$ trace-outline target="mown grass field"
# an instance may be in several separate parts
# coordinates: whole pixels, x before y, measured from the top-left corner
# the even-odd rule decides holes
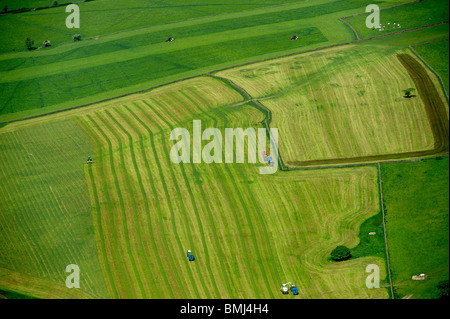
[[[339,16],[360,11],[364,6],[363,1],[323,0],[312,2],[292,2],[269,6],[270,2],[253,2],[240,6],[233,2],[226,6],[208,5],[204,2],[196,6],[185,6],[176,1],[168,1],[166,6],[156,3],[144,1],[114,1],[98,0],[80,4],[82,27],[76,31],[65,28],[66,14],[63,7],[27,13],[1,16],[0,25],[4,31],[0,37],[4,54],[0,54],[0,117],[2,121],[84,104],[147,88],[184,77],[196,75],[222,67],[262,58],[351,40],[352,35],[349,29],[338,20]],[[26,51],[24,45],[26,37],[32,37],[38,46],[45,40],[52,40],[52,47],[30,52]],[[75,33],[81,33],[84,40],[74,44],[70,37]],[[294,33],[302,38],[298,41],[288,41]],[[176,39],[172,44],[163,41],[171,35]],[[393,1],[378,2],[381,6],[389,6]]]
[[[416,84],[398,58],[398,54],[383,54],[383,49],[369,44],[340,47],[281,59],[274,61],[268,61],[219,72],[218,75],[227,77],[243,88],[254,98],[267,98],[259,101],[272,112],[272,126],[280,129],[280,149],[285,164],[289,166],[326,164],[333,158],[337,163],[341,162],[372,160],[380,155],[392,157],[396,154],[430,150],[440,143],[439,139],[448,139],[445,134],[434,134],[435,124],[429,119],[428,104],[422,98],[429,95],[428,89],[420,87]],[[404,98],[402,90],[409,87],[418,87],[418,95],[411,99]],[[445,116],[446,101],[442,100],[437,90],[435,95],[439,104],[440,116]],[[435,79],[430,79],[430,86],[436,85],[438,91],[439,85]],[[449,147],[443,147],[444,153]]]
[[[284,1],[275,5],[267,0],[242,3],[232,0],[222,4],[200,0],[194,5],[177,0],[153,1],[96,0],[81,4],[83,41],[73,44],[70,32],[62,24],[66,16],[62,7],[0,17],[0,93],[0,122],[73,107],[105,99],[111,100],[46,116],[0,125],[0,297],[75,298],[252,298],[403,298],[436,298],[435,283],[448,277],[448,104],[435,75],[410,52],[409,45],[448,39],[448,24],[281,58],[277,56],[353,40],[353,32],[338,18],[363,11],[367,3],[357,0]],[[174,164],[170,159],[172,129],[182,127],[192,132],[192,120],[202,120],[202,128],[260,128],[269,120],[271,128],[278,128],[282,162],[286,167],[309,166],[269,175],[259,175],[260,164]],[[389,252],[395,295],[390,295],[378,168],[375,162],[439,155],[443,158],[410,163],[381,164]],[[425,11],[406,5],[396,16],[417,18],[410,26],[424,26],[426,14],[439,22],[441,13],[435,14],[429,0]],[[81,268],[81,289],[65,288],[65,266],[75,263]],[[381,289],[368,289],[365,284],[367,264],[377,264],[381,271]],[[440,60],[444,51],[440,43],[423,52],[432,66],[445,71],[445,63]],[[350,246],[353,258],[339,263],[330,261],[330,252],[338,245]],[[38,43],[50,38],[53,47],[29,52],[23,49],[23,37],[32,36]],[[300,296],[280,294],[280,285],[289,281],[299,286]],[[429,274],[429,281],[411,283],[410,276],[416,272]],[[404,99],[402,89],[416,87],[415,98]],[[376,1],[383,8],[408,1]],[[146,90],[150,87],[200,74],[201,76]],[[186,249],[194,252],[196,262],[187,262]],[[84,165],[88,155],[94,156],[95,164]],[[270,60],[235,67],[261,58]],[[170,35],[177,39],[171,43],[162,42]],[[295,33],[301,36],[296,42],[288,39]],[[14,5],[25,6],[30,1],[19,1]]]
[[[53,287],[61,293],[60,297],[76,293],[65,288],[65,267],[74,262],[87,271],[82,281],[87,295],[98,296],[106,292],[97,258],[89,195],[82,164],[88,155],[93,153],[93,147],[90,141],[73,121],[67,120],[30,127],[22,130],[0,134],[0,157],[2,164],[0,168],[1,190],[0,203],[1,210],[0,219],[0,271],[2,275],[0,282],[0,289],[7,288],[9,280],[23,284],[15,276],[28,276],[30,281],[40,279],[49,291],[33,291],[26,281],[22,292],[37,297],[48,297]]]
[[[282,173],[269,177],[258,174],[258,164],[231,164],[174,164],[169,159],[168,153],[172,144],[168,138],[172,127],[188,127],[193,119],[202,119],[204,127],[259,127],[263,113],[248,105],[226,107],[242,100],[242,96],[221,81],[208,77],[201,77],[144,94],[119,100],[107,109],[99,107],[90,111],[67,113],[88,135],[94,145],[96,164],[83,166],[84,157],[71,159],[72,164],[84,167],[92,208],[97,252],[107,293],[101,296],[139,298],[279,298],[279,284],[289,281],[295,282],[302,292],[300,298],[384,298],[388,296],[386,289],[369,289],[365,287],[365,266],[373,262],[381,266],[383,279],[385,275],[384,258],[367,256],[335,264],[328,260],[330,251],[339,243],[353,247],[359,244],[359,225],[380,211],[376,169],[372,167],[356,169]],[[184,254],[188,248],[196,253],[196,261],[190,264]],[[26,129],[5,126],[2,130],[21,132]],[[91,270],[87,269],[82,272],[87,275]]]
[[[386,211],[388,241],[394,291],[397,298],[411,295],[412,299],[433,298],[439,298],[437,286],[440,281],[449,280],[449,191],[449,162],[448,157],[437,159],[427,160],[411,163],[399,163],[382,165],[382,174],[384,189],[384,200]],[[429,277],[424,281],[412,281],[411,276],[424,273]]]

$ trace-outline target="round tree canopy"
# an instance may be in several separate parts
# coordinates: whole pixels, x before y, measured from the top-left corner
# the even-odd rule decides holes
[[[335,261],[342,261],[350,258],[351,256],[351,254],[350,249],[345,246],[341,245],[339,246],[337,246],[331,253],[331,258]]]

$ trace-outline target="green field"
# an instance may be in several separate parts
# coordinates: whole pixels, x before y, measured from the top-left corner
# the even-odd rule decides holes
[[[188,76],[196,75],[222,67],[272,56],[348,41],[352,36],[348,28],[337,19],[341,16],[353,12],[359,12],[365,6],[361,0],[320,0],[313,3],[302,1],[269,6],[269,1],[254,1],[240,7],[233,2],[226,6],[215,5],[193,6],[187,10],[175,10],[180,1],[167,1],[167,6],[145,1],[116,1],[96,0],[80,4],[82,26],[76,32],[65,27],[66,14],[63,7],[0,17],[0,25],[4,31],[0,37],[1,49],[4,53],[0,55],[0,112],[0,120],[3,121],[89,103],[143,89]],[[37,47],[45,40],[52,40],[52,47],[28,52],[24,46],[26,37],[34,39]],[[84,40],[75,44],[71,39],[74,33],[81,33]],[[300,41],[288,41],[293,34],[301,36]],[[170,35],[177,40],[169,44],[163,41]],[[382,7],[391,5],[392,1],[378,2]]]
[[[446,21],[448,22],[449,12],[449,5],[448,1],[440,0],[427,0],[425,1],[419,1],[402,6],[380,11],[380,24],[384,27],[381,32],[379,29],[366,28],[366,19],[369,14],[364,14],[344,19],[355,29],[360,39],[368,38],[385,34],[402,31],[409,29],[425,26]],[[400,28],[396,25],[394,28],[394,23],[399,24]],[[402,4],[400,3],[395,3],[395,5]]]
[[[444,89],[448,91],[448,23],[391,35],[361,27],[366,2],[361,0],[269,1],[197,1],[193,3],[177,0],[95,0],[81,3],[81,29],[66,29],[64,6],[0,16],[0,202],[0,298],[273,299],[361,299],[438,298],[436,285],[449,277],[448,197],[449,105]],[[223,133],[226,128],[278,128],[279,170],[270,176],[258,173],[264,163],[173,163],[170,159],[172,129],[185,128],[192,134],[194,120],[201,120],[203,130],[216,127]],[[428,0],[391,8],[409,1],[373,1],[382,8],[382,21],[400,21],[404,30],[447,20],[449,5],[439,0]],[[81,269],[81,289],[67,289],[65,267],[76,263]],[[367,265],[379,265],[381,286],[377,289],[366,288]],[[50,5],[51,1],[0,1],[0,10],[6,5],[11,9]],[[353,257],[343,262],[332,262],[329,254],[338,244],[349,247]],[[24,46],[25,37],[32,37],[38,45],[49,38],[53,46],[29,51]],[[289,281],[299,287],[299,296],[280,294],[280,285]],[[363,38],[387,34],[380,38],[357,41],[351,28],[339,19],[343,17]],[[411,281],[412,274],[427,273],[426,281]],[[415,88],[413,97],[405,99],[402,89]],[[256,143],[245,139],[246,156]],[[188,262],[186,250],[191,249],[197,260]],[[83,41],[72,42],[72,34],[81,33]],[[86,165],[86,157],[92,156],[95,162]],[[163,41],[171,35],[176,41],[169,43]]]
[[[396,297],[400,298],[410,295],[413,299],[430,298],[438,298],[437,285],[440,281],[449,279],[449,195],[448,191],[449,183],[449,158],[429,160],[413,163],[407,163],[387,164],[382,166],[382,175],[384,187],[384,201],[386,210],[387,230],[392,274]],[[429,277],[424,281],[412,281],[411,276],[420,274],[424,273]]]
[[[449,40],[447,40],[425,44],[423,45],[414,46],[414,49],[441,77],[445,88],[448,95],[449,89],[449,67],[448,63],[449,57]]]
[[[13,272],[44,279],[54,286],[60,281],[60,286],[65,288],[65,266],[74,262],[87,271],[82,283],[91,296],[100,295],[104,292],[105,288],[97,259],[88,190],[82,166],[73,159],[85,157],[93,152],[93,147],[89,140],[71,119],[32,127],[18,131],[0,134],[0,158],[2,163],[0,175],[2,181],[0,203],[2,210],[0,221],[2,228],[0,235],[1,254],[0,265],[0,272]],[[4,288],[0,280],[0,289]],[[46,295],[36,294],[41,297]]]

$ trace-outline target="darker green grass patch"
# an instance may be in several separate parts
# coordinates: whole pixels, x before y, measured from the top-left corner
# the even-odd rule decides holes
[[[449,158],[445,157],[439,160],[431,159],[417,162],[382,164],[382,171],[384,202],[386,210],[386,220],[387,238],[395,297],[400,298],[406,295],[413,294],[413,298],[438,298],[437,283],[449,279]],[[411,276],[425,273],[428,277],[423,281],[413,281]]]
[[[301,41],[290,41],[289,36],[294,30],[255,36],[218,43],[194,47],[162,54],[151,54],[146,57],[59,74],[31,79],[23,81],[0,83],[0,89],[3,93],[0,97],[1,114],[13,113],[26,110],[34,109],[74,100],[104,92],[122,88],[168,76],[207,67],[260,55],[292,48],[299,48],[328,40],[316,27],[297,30],[301,37]]]
[[[22,294],[15,292],[10,291],[0,290],[0,300],[4,298],[9,299],[39,299],[34,297]]]

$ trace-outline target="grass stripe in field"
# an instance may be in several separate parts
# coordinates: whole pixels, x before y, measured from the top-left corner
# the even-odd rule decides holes
[[[96,243],[101,246],[101,256],[99,256],[99,259],[104,261],[108,259],[107,258],[106,247],[104,241],[105,236],[103,232],[102,226],[100,206],[95,181],[92,170],[92,166],[89,165],[88,169],[90,184],[90,190],[93,194],[95,205],[92,209],[96,211],[95,212],[94,222],[96,226],[96,232],[97,234]],[[109,295],[112,297],[118,297],[119,295],[116,288],[113,284],[114,280],[112,276],[110,266],[108,262],[101,263],[102,269],[103,267],[103,272],[109,280],[107,280],[109,291]]]
[[[180,167],[189,197],[191,203],[197,220],[199,225],[199,229],[200,233],[204,233],[202,229],[202,223],[199,217],[199,214],[193,192],[183,164],[181,164]],[[205,196],[200,180],[196,178],[197,183],[193,183],[197,186],[197,191],[200,191],[201,198],[202,198],[209,217],[209,223],[212,227],[212,231],[214,235],[214,239],[217,247],[221,247],[220,246],[217,241],[218,239],[216,228],[212,216],[210,205]],[[193,118],[199,118],[192,110],[189,106],[190,105],[199,107],[199,105],[193,101],[188,99],[189,103],[185,103],[181,102],[180,105],[184,105],[187,110],[191,113]],[[227,278],[226,273],[231,271],[228,269],[224,270],[222,266],[222,282],[224,282],[227,287],[227,291],[231,292],[231,287]],[[205,246],[204,239],[202,238],[206,258],[207,262],[207,266],[210,274],[210,278],[213,278],[213,276],[210,264],[209,254],[208,250]],[[217,296],[220,296],[220,294],[215,281],[213,281],[214,290]],[[224,249],[219,249],[219,255],[221,260],[225,259],[223,252],[225,250],[225,246]],[[199,174],[195,168],[196,167],[192,167],[194,176],[198,176]],[[170,127],[170,130],[174,128],[164,119],[165,124]],[[177,120],[177,124],[180,128],[184,125]],[[151,110],[158,115],[156,116],[162,117],[153,109]],[[180,93],[186,97],[184,93],[180,91]],[[166,150],[166,155],[169,155]],[[232,252],[228,251],[229,255]],[[147,104],[150,108],[152,107],[148,104]],[[157,102],[153,101],[153,102],[158,104]],[[162,105],[158,105],[162,108]],[[186,215],[187,218],[187,212]]]
[[[241,224],[238,219],[236,213],[238,208],[232,204],[235,202],[231,199],[230,194],[232,194],[233,190],[229,188],[225,189],[225,188],[228,183],[217,183],[222,188],[217,190],[227,198],[226,202],[222,201],[221,205],[225,205],[225,202],[235,207],[230,207],[230,209],[234,214],[234,224],[237,228],[240,234],[240,238],[245,238],[242,231]],[[218,123],[217,119],[219,119],[220,109],[213,109],[206,101],[203,97],[194,91],[188,92],[192,94],[197,98],[203,102],[203,104],[208,106],[208,110],[202,109],[202,115],[210,118],[213,122],[213,127],[217,127]],[[183,96],[193,103],[191,104],[197,106],[200,105],[193,102],[192,98],[185,93],[181,92]],[[213,165],[215,172],[215,176],[221,176],[222,174],[216,165]],[[241,249],[245,252],[249,252],[244,240],[241,240],[242,245]],[[199,188],[202,192],[202,196],[205,200],[207,207],[210,207],[206,201],[206,197],[202,189],[202,185],[199,185]],[[251,283],[249,283],[251,286],[256,287],[256,284],[253,276],[250,276]],[[251,269],[249,261],[247,254],[243,254],[247,257],[246,258],[247,269]],[[259,298],[259,289],[255,293],[257,298]],[[190,111],[193,117],[195,114],[193,110]],[[212,213],[208,208],[210,214]],[[185,105],[188,106],[187,102]],[[216,116],[210,115],[212,114]]]
[[[179,259],[174,258],[168,246],[166,233],[163,230],[163,216],[158,193],[156,186],[158,183],[156,179],[157,178],[151,170],[147,159],[145,162],[148,176],[149,176],[149,184],[151,187],[151,193],[155,197],[154,204],[156,211],[154,215],[159,218],[157,222],[160,226],[158,230],[162,230],[160,235],[162,239],[159,241],[163,243],[162,253],[166,260],[165,265],[169,265],[171,266],[168,271],[168,276],[172,276],[179,278],[178,270],[180,265],[174,263],[174,261]],[[134,129],[143,134],[147,133],[150,140],[150,151],[156,152],[153,132],[150,129],[134,111],[128,106],[124,105],[124,107],[133,118],[142,128],[141,130]],[[177,284],[172,282],[167,278],[166,281],[169,293],[173,298],[174,291],[183,294],[186,299],[186,293],[177,289]],[[149,232],[152,236],[151,241],[157,247],[157,241],[154,235],[157,231],[156,222],[154,226],[149,225]],[[160,261],[159,254],[157,252],[162,250],[155,247],[155,254]],[[159,163],[157,161],[158,170],[160,170]],[[140,135],[141,141],[145,136]],[[165,197],[168,195],[164,194],[160,195]],[[142,145],[142,150],[144,150],[144,145]],[[170,270],[175,273],[173,275]],[[161,180],[162,184],[165,181]],[[177,280],[178,283],[182,281]],[[137,127],[134,124],[133,127]]]
[[[194,245],[191,234],[189,225],[190,223],[187,218],[188,214],[183,200],[179,201],[179,202],[182,213],[185,218],[185,222],[186,232],[188,239],[190,245]],[[142,101],[152,113],[155,116],[151,118],[160,118],[164,123],[167,128],[172,129],[168,122],[164,119],[160,113],[156,111],[156,108],[151,106],[153,103],[158,104],[154,99],[151,104],[145,101]],[[159,131],[161,132],[161,139],[163,146],[163,151],[167,161],[170,157],[168,149],[167,151],[166,136],[167,136],[163,128],[158,124]],[[175,194],[184,194],[180,190],[172,165],[171,166],[169,162],[169,169],[175,189]],[[176,227],[175,219],[176,218],[172,217],[172,226],[174,230],[175,234],[177,234],[176,239],[178,243],[179,247],[184,248],[178,235]],[[199,292],[197,291],[197,287],[198,283],[194,279],[193,275],[190,268],[188,268],[191,280],[192,286],[196,292],[197,296],[199,296]],[[200,281],[203,282],[203,275],[199,277]],[[172,207],[170,212],[174,213],[175,211]],[[206,285],[203,284],[203,288],[207,289]],[[185,177],[184,173],[183,175],[184,179]],[[187,181],[185,178],[185,184]],[[189,187],[187,183],[187,187]],[[191,194],[190,192],[187,193]],[[206,293],[209,294],[209,292]]]
[[[160,161],[155,141],[154,134],[149,127],[148,124],[143,121],[144,119],[148,122],[153,123],[154,119],[149,117],[148,113],[137,103],[132,104],[138,109],[143,117],[141,118],[137,117],[135,113],[132,113],[133,115],[145,129],[150,136],[151,148],[154,153],[154,161],[157,167],[157,171],[164,195],[165,203],[167,206],[168,210],[172,215],[172,221],[173,219],[173,212],[174,210],[171,198],[163,172],[162,165],[162,161]],[[188,287],[185,277],[181,277],[178,271],[182,267],[179,263],[178,266],[175,270],[174,274],[180,286],[182,282],[185,289],[173,289],[177,292],[182,294],[187,299],[187,293],[191,291]],[[176,261],[181,260],[174,256],[168,244],[169,236],[163,241],[165,251],[170,252],[170,259]],[[157,201],[159,216],[159,222],[161,229],[164,229],[163,211],[160,205],[160,201]],[[185,247],[180,246],[180,243],[177,232],[175,235],[178,248],[175,253],[175,256],[185,253],[184,249]],[[157,126],[159,132],[159,127]],[[183,278],[183,281],[180,279]]]
[[[96,236],[97,250],[99,253],[99,260],[103,261],[100,265],[102,268],[110,298],[111,297],[119,298],[119,294],[113,282],[114,282],[113,276],[110,265],[108,261],[109,255],[105,243],[105,239],[107,236],[107,229],[105,232],[102,218],[102,214],[99,194],[102,190],[97,190],[97,186],[96,181],[91,164],[84,170],[87,171],[89,176],[88,183],[89,190],[91,194],[91,207],[93,211],[93,217]],[[95,146],[98,155],[97,160],[102,159],[102,152],[97,140],[89,132],[89,128],[86,127],[86,123],[78,118],[74,118],[74,120],[80,128],[84,131],[86,135],[90,137]]]
[[[124,247],[120,245],[118,239],[120,239],[126,246],[127,240],[123,229],[127,226],[119,224],[121,221],[115,216],[117,211],[117,215],[123,215],[123,206],[117,207],[116,201],[120,201],[120,190],[117,185],[117,178],[114,167],[114,161],[112,151],[112,145],[110,140],[99,126],[98,122],[94,119],[94,115],[98,118],[96,114],[90,115],[86,115],[87,120],[92,126],[94,130],[90,130],[97,140],[100,136],[103,141],[102,145],[107,145],[107,154],[102,157],[100,169],[102,171],[107,165],[109,174],[105,174],[104,170],[101,174],[103,182],[103,188],[108,206],[107,213],[110,217],[110,223],[112,227],[111,237],[113,242],[111,249],[115,251],[116,255],[115,262],[119,265],[115,267],[120,274],[120,281],[114,284],[119,284],[119,282],[126,287],[119,289],[121,296],[125,296],[134,297],[135,295],[130,286],[131,280],[132,263],[131,258],[127,258],[129,255],[127,250],[124,251]],[[108,183],[106,179],[107,175],[112,177],[112,183]],[[108,185],[112,185],[114,185],[113,189],[109,190]],[[115,201],[111,201],[114,197]],[[127,267],[124,266],[125,263]]]
[[[102,264],[104,268],[110,268],[110,274],[116,278],[114,279],[108,274],[110,290],[114,291],[113,297],[119,298],[123,292],[120,291],[123,279],[125,278],[124,270],[120,261],[123,259],[119,257],[117,239],[113,234],[115,226],[114,218],[109,219],[109,218],[113,212],[112,203],[110,199],[110,195],[108,189],[106,188],[105,169],[102,162],[104,158],[103,156],[102,145],[98,137],[92,130],[88,123],[92,121],[87,115],[87,119],[78,118],[77,120],[83,127],[88,136],[93,140],[96,146],[97,158],[99,169],[91,170],[94,175],[96,180],[102,181],[96,184],[104,186],[102,187],[96,188],[96,192],[101,196],[101,201],[99,206],[100,214],[99,220],[96,226],[99,228],[99,232],[103,233],[105,237],[98,239],[105,248],[106,252],[103,256],[103,260]],[[91,189],[95,186],[91,185]],[[114,272],[111,270],[115,268]]]
[[[239,208],[235,212],[243,212],[245,216],[246,224],[250,231],[250,238],[253,244],[256,260],[257,265],[258,263],[260,273],[255,277],[262,276],[266,289],[271,286],[268,279],[267,274],[271,274],[271,271],[266,271],[265,264],[261,256],[265,253],[260,252],[261,246],[256,240],[256,235],[254,226],[250,217],[248,206],[248,202],[244,201],[240,190],[239,189],[232,172],[228,165],[224,165],[225,171],[228,176],[228,180],[231,181],[231,188],[233,191],[231,194],[235,195],[231,202],[234,202],[236,199],[240,204]],[[222,114],[222,119],[224,127],[228,127],[227,123],[228,123],[227,117]],[[268,293],[272,299],[274,296],[272,290],[268,288]],[[259,288],[261,284],[254,286]],[[258,212],[258,210],[255,211]]]
[[[121,223],[124,233],[123,242],[122,242],[125,254],[129,259],[131,264],[132,270],[130,270],[131,282],[135,283],[139,286],[139,290],[136,289],[132,290],[136,293],[135,298],[142,298],[145,294],[145,290],[142,279],[139,275],[140,271],[138,270],[143,266],[137,261],[139,253],[134,249],[136,240],[133,238],[135,227],[132,223],[133,219],[127,218],[128,212],[131,207],[129,206],[130,202],[133,203],[133,193],[130,185],[127,181],[128,175],[124,166],[125,164],[125,160],[123,152],[123,145],[121,139],[104,116],[107,116],[98,112],[94,115],[96,115],[98,119],[103,125],[102,131],[105,137],[109,140],[110,155],[114,184],[117,191],[121,214],[122,218]],[[108,114],[106,109],[103,113]],[[125,171],[125,175],[121,173]]]
[[[146,152],[146,147],[143,142],[144,138],[143,131],[138,129],[136,120],[128,117],[129,116],[135,117],[135,115],[125,104],[122,109],[116,109],[117,113],[129,128],[129,132],[135,131],[134,132],[138,137],[141,154],[141,159],[144,163],[143,176],[138,173],[138,180],[144,199],[145,211],[147,215],[146,221],[143,221],[143,225],[147,225],[148,220],[148,227],[142,227],[144,230],[147,228],[146,237],[150,237],[150,242],[153,251],[150,255],[156,258],[159,267],[157,272],[161,274],[164,279],[164,285],[159,285],[161,291],[166,287],[170,287],[170,282],[168,279],[166,270],[162,263],[161,259],[172,260],[162,251],[158,251],[155,242],[155,234],[158,230],[154,226],[150,216],[151,212],[148,198],[157,192],[155,189],[145,190],[144,181],[146,185],[154,184],[151,178],[151,173],[149,165],[148,156]],[[175,298],[171,289],[166,289],[171,298]],[[146,174],[149,178],[144,180],[145,176]],[[126,116],[125,112],[131,114]]]
[[[140,192],[136,189],[130,197],[132,206],[133,207],[128,207],[131,212],[134,216],[134,224],[130,223],[130,225],[136,234],[140,253],[139,254],[144,261],[138,263],[140,266],[139,278],[143,281],[143,285],[147,286],[143,292],[143,297],[147,297],[150,291],[158,293],[158,289],[156,289],[154,280],[148,280],[151,272],[149,267],[150,263],[148,256],[150,252],[145,250],[141,233],[141,224],[138,216],[141,216],[141,209],[138,209],[136,202],[141,202],[146,196],[145,191],[137,195]],[[117,137],[115,138],[122,140],[115,132],[124,133],[128,139],[128,143],[124,143],[129,148],[135,174],[133,174],[138,180],[140,186],[142,191],[142,183],[138,166],[136,160],[136,156],[134,150],[134,143],[132,137],[127,131],[108,110],[105,110],[105,114],[109,117],[116,127],[110,127],[111,132]],[[127,187],[130,192],[133,188],[130,182],[131,170],[127,170],[126,167],[129,162],[124,156],[124,152],[122,142],[120,142],[121,156],[122,164],[121,169],[125,176]],[[153,285],[153,289],[149,289],[148,285],[150,281]],[[142,270],[143,267],[148,270]],[[137,250],[137,246],[133,249]],[[131,218],[127,218],[129,221]]]

